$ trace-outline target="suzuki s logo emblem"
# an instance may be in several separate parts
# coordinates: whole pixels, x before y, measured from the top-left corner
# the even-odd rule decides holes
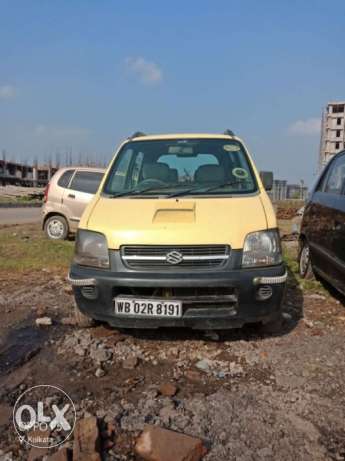
[[[175,265],[181,263],[183,260],[183,254],[176,250],[173,250],[166,254],[166,261],[170,264]]]

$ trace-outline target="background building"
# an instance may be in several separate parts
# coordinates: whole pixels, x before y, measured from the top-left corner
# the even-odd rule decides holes
[[[103,167],[107,166],[107,161],[105,157],[99,156],[97,160],[90,161],[88,156],[79,153],[77,161],[71,150],[65,154],[65,162],[61,162],[61,157],[58,152],[54,163],[51,156],[47,156],[48,158],[45,164],[38,164],[37,159],[32,164],[17,162],[13,159],[9,159],[5,150],[2,149],[0,161],[0,186],[13,185],[19,186],[42,187],[46,185],[57,170],[62,166],[87,166],[94,167],[98,166]]]
[[[299,184],[288,184],[287,180],[273,179],[273,186],[271,191],[268,191],[268,194],[272,201],[275,202],[285,200],[306,200],[308,193],[308,189],[305,185],[304,181],[302,179]]]
[[[57,168],[50,165],[28,165],[0,159],[0,185],[4,186],[9,185],[43,187],[48,183],[52,175],[56,172]]]
[[[273,182],[273,187],[271,191],[270,190],[270,194],[272,201],[285,200],[287,197],[287,181],[285,180],[281,180],[275,179]]]
[[[345,101],[339,102],[329,102],[322,115],[321,138],[320,144],[319,167],[320,171],[336,153],[344,149],[345,145]]]
[[[289,184],[287,185],[286,198],[289,199],[293,199],[306,200],[308,193],[308,188],[301,183],[302,184]]]

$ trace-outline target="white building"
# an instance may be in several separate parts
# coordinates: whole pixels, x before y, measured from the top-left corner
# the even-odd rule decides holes
[[[345,100],[340,102],[329,102],[322,115],[321,137],[320,146],[319,165],[320,171],[335,154],[345,148]]]

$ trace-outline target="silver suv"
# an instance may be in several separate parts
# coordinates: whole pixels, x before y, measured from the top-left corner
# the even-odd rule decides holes
[[[106,170],[99,168],[77,167],[66,167],[58,170],[54,175],[45,189],[44,198],[44,204],[42,208],[42,227],[49,239],[62,240],[67,238],[70,233],[74,233],[77,229],[79,221],[86,206],[96,192]]]

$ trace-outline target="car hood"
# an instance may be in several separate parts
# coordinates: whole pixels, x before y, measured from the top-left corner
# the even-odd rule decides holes
[[[264,207],[260,195],[250,196],[220,198],[173,198],[169,199],[137,198],[110,198],[100,197],[94,203],[89,215],[80,226],[105,234],[110,249],[119,249],[121,245],[142,244],[154,245],[165,244],[185,245],[192,244],[227,244],[236,249],[242,248],[246,234],[254,231],[268,229],[267,221]]]

